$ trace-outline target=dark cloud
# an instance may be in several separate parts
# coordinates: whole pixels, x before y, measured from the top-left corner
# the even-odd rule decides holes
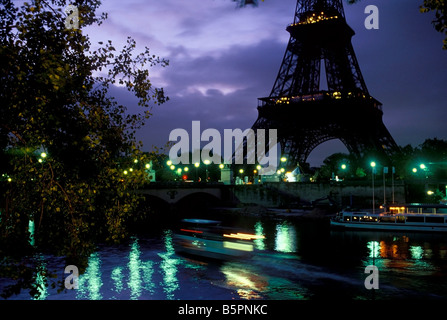
[[[257,98],[269,95],[274,80],[284,51],[283,45],[273,40],[271,41],[264,41],[254,46],[234,46],[221,53],[219,57],[205,56],[194,58],[184,55],[171,59],[171,66],[167,68],[163,74],[163,78],[166,83],[165,89],[171,100],[164,105],[154,108],[154,113],[147,126],[140,131],[139,135],[146,146],[167,142],[171,130],[178,128],[190,130],[192,121],[199,120],[203,129],[214,128],[219,130],[240,128],[245,129],[250,128],[257,117]],[[277,59],[271,59],[272,55]]]
[[[215,128],[221,131],[225,128],[249,128],[257,118],[257,98],[269,95],[281,63],[289,35],[285,30],[286,25],[292,22],[296,0],[280,1],[266,0],[257,8],[235,9],[220,2],[207,3],[202,7],[187,7],[183,2],[178,11],[169,11],[167,18],[176,23],[175,30],[157,29],[157,24],[166,25],[161,16],[164,6],[173,5],[177,0],[170,0],[166,2],[156,2],[153,12],[158,14],[150,18],[150,27],[147,34],[137,33],[144,41],[152,42],[161,49],[162,55],[170,60],[170,66],[158,72],[157,77],[171,99],[166,105],[153,107],[153,116],[139,133],[139,137],[144,143],[146,149],[165,143],[168,139],[170,131],[176,128],[190,129],[192,120],[201,120],[202,129]],[[370,94],[383,103],[384,122],[399,145],[411,144],[415,146],[432,137],[447,139],[447,131],[444,123],[447,115],[447,52],[441,49],[443,36],[435,31],[431,25],[432,15],[418,12],[423,0],[378,0],[374,1],[362,1],[354,5],[344,5],[348,23],[356,33],[352,40],[357,57]],[[380,30],[365,30],[364,23],[366,16],[364,9],[369,3],[379,7]],[[332,152],[347,152],[338,140],[320,146],[311,157],[319,157],[318,163]],[[119,98],[132,105],[137,105],[124,91],[117,91]],[[258,29],[249,29],[254,24]],[[128,28],[136,28],[129,23]],[[329,151],[325,154],[325,145]]]

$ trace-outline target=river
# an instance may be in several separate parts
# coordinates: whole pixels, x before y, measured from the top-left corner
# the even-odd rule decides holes
[[[256,240],[256,253],[252,258],[236,261],[213,261],[188,258],[177,254],[173,246],[173,234],[177,224],[166,222],[154,225],[147,231],[134,236],[121,246],[101,246],[90,256],[87,269],[80,275],[77,289],[68,290],[62,285],[69,274],[64,273],[65,266],[63,258],[41,254],[34,257],[35,273],[34,294],[30,295],[30,290],[23,290],[9,297],[10,300],[145,300],[227,300],[231,299],[244,300],[310,300],[333,299],[365,300],[376,299],[382,300],[405,299],[447,299],[447,237],[443,235],[434,235],[418,233],[350,231],[331,230],[326,220],[303,220],[269,217],[225,217],[227,223],[264,235],[265,239]],[[364,281],[370,274],[365,272],[365,267],[375,265],[378,271],[377,283],[378,289],[367,289]],[[17,280],[1,278],[0,283],[0,293]]]

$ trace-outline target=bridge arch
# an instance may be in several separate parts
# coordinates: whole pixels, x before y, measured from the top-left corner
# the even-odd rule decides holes
[[[221,202],[221,198],[216,196],[216,195],[208,192],[200,191],[198,192],[191,193],[189,194],[184,196],[176,202],[176,205],[183,207],[208,207],[217,205]]]

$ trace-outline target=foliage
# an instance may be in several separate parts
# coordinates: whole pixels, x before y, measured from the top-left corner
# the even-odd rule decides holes
[[[432,23],[436,31],[443,33],[447,36],[447,3],[445,0],[424,0],[423,6],[420,6],[420,12],[424,13],[432,11],[436,12],[435,13],[435,18]],[[443,49],[447,51],[447,37],[443,41]]]
[[[447,179],[447,140],[434,138],[432,139],[426,139],[423,143],[416,147],[409,145],[401,147],[399,152],[394,153],[389,159],[382,158],[371,153],[358,158],[351,155],[339,153],[334,154],[325,159],[323,165],[317,172],[316,179],[323,180],[331,180],[332,174],[336,175],[347,180],[366,179],[371,176],[370,162],[375,161],[377,165],[376,170],[376,174],[382,172],[383,167],[388,167],[390,173],[393,166],[395,169],[395,179],[410,180],[423,176],[428,175],[437,179]],[[345,169],[341,168],[342,163],[346,165]],[[425,166],[422,170],[421,163]],[[417,173],[413,172],[414,167]]]
[[[94,50],[88,36],[81,31],[85,26],[102,23],[108,16],[96,12],[100,5],[99,0],[78,0],[73,3],[79,10],[79,29],[67,29],[65,25],[66,15],[63,10],[68,4],[66,0],[37,1],[21,3],[5,0],[0,3],[0,73],[2,89],[0,93],[0,140],[2,180],[1,184],[0,249],[5,253],[19,245],[26,246],[30,235],[28,228],[29,220],[35,223],[35,244],[69,256],[79,257],[86,256],[98,241],[119,241],[126,236],[126,225],[138,203],[138,196],[131,192],[146,180],[144,164],[149,159],[140,150],[141,144],[135,140],[135,132],[150,115],[152,105],[161,104],[167,100],[162,88],[154,88],[150,80],[148,68],[156,65],[167,66],[169,62],[152,55],[147,47],[140,54],[135,54],[136,43],[131,37],[119,52],[110,41],[100,42],[98,48]],[[137,97],[143,112],[136,114],[126,114],[126,107],[118,104],[108,93],[112,85],[124,86]],[[133,166],[135,170],[124,176],[123,171]]]

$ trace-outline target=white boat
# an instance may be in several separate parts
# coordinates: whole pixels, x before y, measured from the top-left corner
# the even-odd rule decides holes
[[[344,210],[338,213],[330,222],[332,227],[341,227],[347,229],[391,230],[433,232],[447,232],[447,206],[442,204],[411,204],[386,207],[384,212],[375,214],[364,211],[350,210]]]
[[[174,244],[176,252],[209,258],[226,260],[227,259],[250,257],[254,250],[254,240],[264,238],[264,236],[243,232],[239,230],[221,226],[221,221],[201,219],[182,219],[182,225],[174,235]]]

